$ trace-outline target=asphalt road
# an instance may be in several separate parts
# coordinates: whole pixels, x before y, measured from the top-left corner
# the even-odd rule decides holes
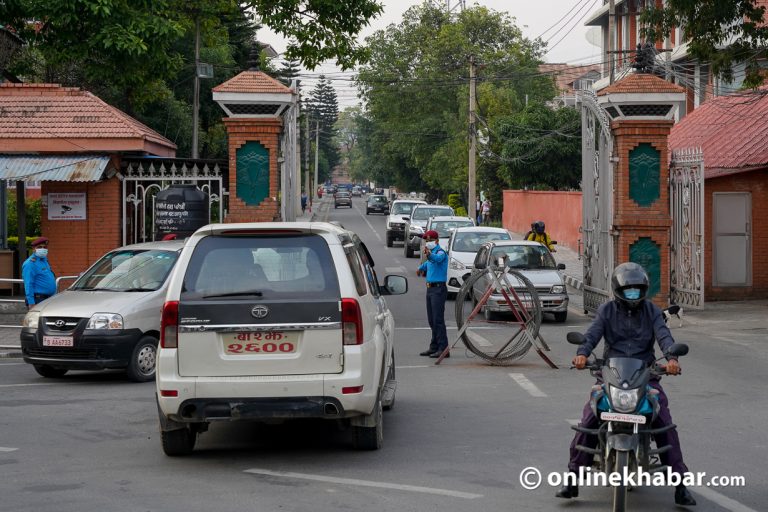
[[[385,447],[377,452],[353,451],[347,432],[338,432],[330,422],[299,422],[281,425],[217,424],[201,437],[191,458],[169,458],[162,455],[152,385],[128,383],[119,372],[74,372],[59,380],[44,379],[19,360],[0,360],[0,510],[59,511],[91,510],[204,511],[216,510],[307,511],[369,510],[376,511],[602,511],[610,509],[610,488],[583,488],[579,500],[567,502],[554,498],[554,489],[545,484],[533,491],[522,489],[519,472],[530,465],[545,473],[564,470],[570,438],[569,422],[578,418],[592,382],[587,374],[566,369],[574,349],[563,341],[568,330],[584,330],[590,321],[573,310],[566,325],[545,321],[541,333],[552,349],[549,355],[562,369],[552,370],[533,352],[511,367],[490,367],[467,353],[460,344],[440,366],[418,355],[428,342],[422,279],[415,276],[416,259],[404,259],[402,246],[384,247],[384,216],[365,216],[363,199],[355,198],[353,209],[328,210],[328,217],[359,233],[373,255],[380,280],[386,273],[407,275],[411,287],[407,295],[387,298],[397,322],[396,351],[398,390],[396,407],[385,414]],[[689,467],[711,476],[745,476],[746,487],[691,489],[700,503],[695,510],[744,512],[765,510],[768,485],[764,464],[768,446],[768,400],[765,393],[765,332],[697,325],[672,330],[678,340],[691,343],[691,354],[682,360],[683,376],[664,380]],[[671,488],[637,488],[630,496],[630,510],[675,510]],[[456,326],[450,306],[445,315],[449,326]]]

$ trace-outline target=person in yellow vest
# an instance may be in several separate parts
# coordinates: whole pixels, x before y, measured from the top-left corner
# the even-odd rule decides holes
[[[545,223],[542,221],[537,221],[532,224],[532,229],[526,236],[525,240],[539,242],[546,246],[551,252],[556,252],[554,245],[545,230]]]

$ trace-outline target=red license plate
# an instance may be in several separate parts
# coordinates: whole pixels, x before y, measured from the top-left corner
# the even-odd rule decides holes
[[[74,345],[73,337],[69,336],[43,336],[43,346],[60,347],[73,347]]]
[[[222,335],[222,339],[224,347],[224,353],[228,355],[280,354],[296,353],[299,337],[299,331],[260,331],[258,332],[249,332],[227,333]]]

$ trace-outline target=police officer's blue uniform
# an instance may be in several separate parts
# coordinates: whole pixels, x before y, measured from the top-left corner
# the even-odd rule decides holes
[[[22,275],[24,283],[26,300],[27,305],[31,306],[37,304],[56,293],[56,286],[54,273],[52,271],[49,263],[47,257],[43,257],[33,254],[24,263],[22,267]]]

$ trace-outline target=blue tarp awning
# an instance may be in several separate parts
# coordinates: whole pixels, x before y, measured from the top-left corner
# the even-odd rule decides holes
[[[43,155],[0,155],[0,180],[17,181],[53,181],[76,182],[93,182],[101,180],[105,170],[110,162],[110,157],[101,155]]]

